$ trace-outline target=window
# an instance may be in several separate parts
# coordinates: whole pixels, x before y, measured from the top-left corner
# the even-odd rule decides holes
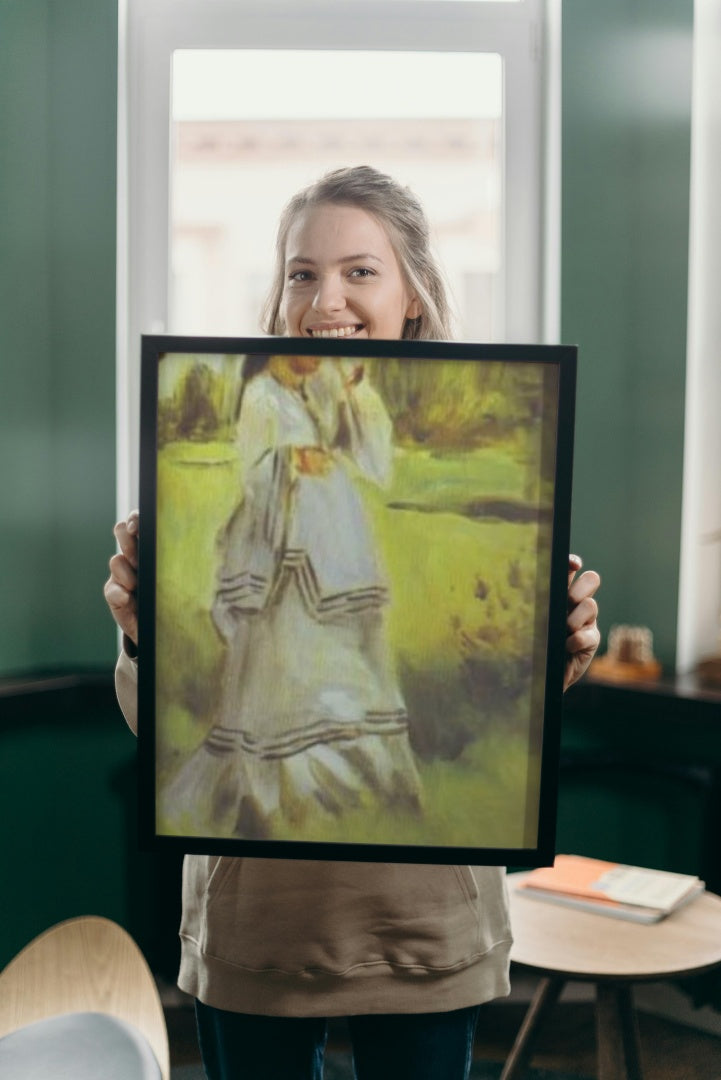
[[[118,503],[121,514],[136,501],[139,339],[142,332],[258,333],[257,316],[268,285],[274,231],[279,211],[294,191],[331,168],[364,160],[409,183],[425,203],[458,315],[458,335],[471,340],[555,340],[558,313],[554,309],[557,245],[554,228],[544,230],[544,178],[554,160],[543,153],[549,126],[546,56],[551,52],[554,0],[364,0],[306,0],[300,5],[279,0],[126,0],[120,8],[118,340]]]
[[[171,147],[169,330],[192,333],[256,333],[263,298],[271,278],[276,223],[289,196],[331,168],[368,162],[411,186],[421,199],[431,221],[437,253],[446,272],[458,317],[457,337],[493,341],[503,336],[502,281],[502,138],[503,70],[497,54],[291,50],[185,50],[174,53],[172,72],[173,137]],[[257,86],[269,87],[258,101]]]
[[[701,4],[695,6],[694,29],[688,336],[686,379],[686,420],[677,658],[677,670],[685,674],[700,662],[715,657],[715,680],[721,667],[721,485],[718,478],[721,459],[721,427],[717,418],[721,397],[721,367],[718,356],[721,316],[718,302],[721,274],[718,240],[721,218],[717,195],[721,174],[721,149],[718,138],[718,57],[721,40],[720,4]]]

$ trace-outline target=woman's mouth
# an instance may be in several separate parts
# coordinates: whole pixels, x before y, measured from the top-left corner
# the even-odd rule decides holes
[[[363,329],[364,324],[353,324],[353,325],[330,327],[312,327],[308,328],[307,333],[314,338],[346,338],[354,335]]]

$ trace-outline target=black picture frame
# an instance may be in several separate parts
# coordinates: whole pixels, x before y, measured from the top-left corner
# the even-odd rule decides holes
[[[139,575],[139,691],[140,843],[145,850],[309,859],[534,866],[553,862],[565,648],[576,367],[576,347],[334,339],[184,337],[151,335],[142,338]]]

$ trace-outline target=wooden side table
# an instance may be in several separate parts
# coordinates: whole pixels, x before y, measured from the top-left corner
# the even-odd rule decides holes
[[[508,874],[513,940],[512,961],[543,975],[501,1075],[501,1080],[520,1080],[529,1064],[539,1026],[552,1008],[567,981],[593,982],[596,989],[596,1021],[599,1080],[643,1080],[639,1051],[637,1024],[633,1007],[632,984],[693,975],[721,966],[721,898],[708,891],[657,924],[642,924],[578,910],[526,897],[515,887],[525,874]]]

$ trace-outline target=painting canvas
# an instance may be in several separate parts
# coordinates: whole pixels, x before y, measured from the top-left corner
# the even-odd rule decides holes
[[[259,338],[245,339],[147,337],[143,339],[139,591],[141,830],[146,845],[198,852],[312,858],[534,865],[552,858],[564,650],[576,350],[566,347]]]

